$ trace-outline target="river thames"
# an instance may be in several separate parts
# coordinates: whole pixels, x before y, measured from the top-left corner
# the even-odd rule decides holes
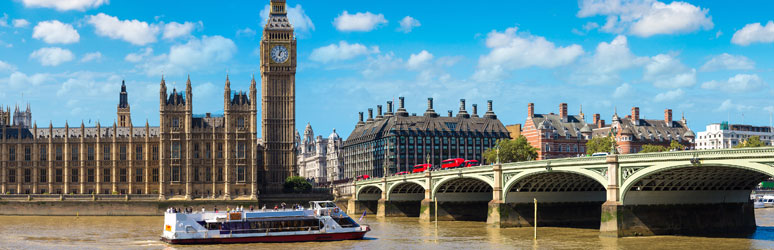
[[[365,240],[353,241],[272,244],[260,244],[172,246],[159,241],[163,223],[163,217],[111,217],[105,216],[93,217],[29,216],[0,216],[0,249],[244,249],[248,248],[261,249],[415,249],[623,249],[774,249],[774,209],[756,209],[756,216],[759,227],[753,235],[747,238],[693,237],[679,236],[664,236],[617,238],[600,238],[596,229],[549,228],[538,228],[538,240],[534,242],[532,228],[509,228],[505,229],[487,228],[484,222],[439,222],[437,228],[435,223],[419,223],[416,218],[395,218],[377,219],[367,216],[367,222],[373,228]]]

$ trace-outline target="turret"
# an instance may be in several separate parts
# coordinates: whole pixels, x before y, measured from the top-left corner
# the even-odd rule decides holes
[[[162,110],[163,112],[166,102],[166,97],[167,90],[163,74],[160,83],[160,91],[159,89],[160,97],[160,110]]]
[[[185,97],[186,101],[185,103],[187,112],[190,113],[192,112],[192,102],[193,104],[192,98],[193,100],[192,88],[190,79],[190,75],[188,75],[186,85],[186,95]]]
[[[230,84],[229,76],[227,75],[225,83],[224,92],[224,112],[226,112],[229,110],[230,104],[230,95],[231,91]]]

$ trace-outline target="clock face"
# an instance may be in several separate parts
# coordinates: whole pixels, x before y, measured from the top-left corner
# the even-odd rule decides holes
[[[285,46],[281,45],[277,45],[272,48],[270,54],[271,58],[274,62],[279,63],[285,62],[288,58],[289,54],[287,49]]]

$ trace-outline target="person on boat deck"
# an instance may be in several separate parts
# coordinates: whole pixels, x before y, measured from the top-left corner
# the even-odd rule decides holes
[[[261,209],[262,209],[262,211],[266,209],[266,204],[264,204]]]
[[[202,213],[206,212],[205,211],[205,207],[203,205],[201,209]]]
[[[214,212],[217,213],[218,213],[218,209],[217,206],[214,206]]]
[[[228,205],[226,211],[227,213],[231,211],[229,206]]]
[[[275,204],[274,210],[277,211],[278,210],[278,206],[276,205]]]
[[[250,205],[249,208],[252,213],[254,209],[254,206],[252,205]]]

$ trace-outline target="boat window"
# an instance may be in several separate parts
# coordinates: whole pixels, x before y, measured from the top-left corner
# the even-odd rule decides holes
[[[338,223],[341,227],[346,228],[359,227],[359,225],[353,220],[349,217],[337,218],[335,217],[331,218]]]

